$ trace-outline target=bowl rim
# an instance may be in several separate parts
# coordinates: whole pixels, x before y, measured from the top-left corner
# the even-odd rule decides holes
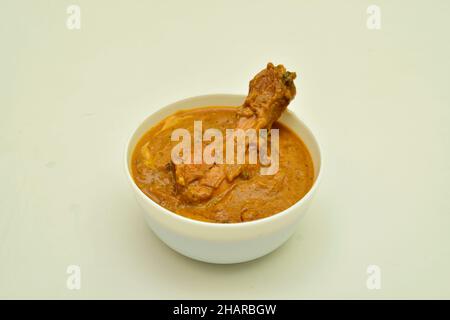
[[[218,93],[210,94],[198,95],[189,97],[175,101],[157,109],[147,116],[134,127],[126,142],[125,147],[124,158],[125,172],[128,180],[133,190],[143,199],[159,209],[165,214],[177,220],[182,223],[187,223],[196,225],[201,227],[220,228],[243,228],[270,223],[281,219],[295,209],[312,198],[321,180],[323,168],[323,160],[322,149],[316,137],[311,130],[296,114],[293,110],[288,109],[284,110],[296,119],[304,128],[309,134],[316,145],[317,151],[319,168],[315,179],[311,188],[302,198],[286,209],[270,216],[250,221],[226,223],[202,221],[189,218],[171,211],[162,206],[146,195],[137,185],[132,176],[128,161],[131,142],[137,131],[148,119],[164,109],[176,104],[195,99],[210,98],[218,96],[232,96],[241,98],[245,98],[245,95],[240,94]]]

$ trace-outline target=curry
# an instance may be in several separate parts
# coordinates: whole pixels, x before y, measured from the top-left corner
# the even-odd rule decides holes
[[[314,179],[314,169],[311,156],[301,139],[288,127],[277,121],[295,95],[294,81],[296,74],[286,71],[282,65],[276,66],[270,64],[250,82],[249,94],[242,106],[211,106],[179,111],[168,117],[149,130],[140,140],[134,150],[131,163],[132,175],[138,187],[150,198],[167,209],[180,215],[196,220],[221,223],[232,223],[256,220],[276,214],[290,207],[302,198],[311,189]],[[262,174],[262,168],[267,167],[267,163],[224,163],[217,161],[210,163],[189,163],[174,160],[173,151],[179,142],[173,140],[173,132],[177,129],[183,129],[195,136],[195,123],[202,122],[202,133],[212,127],[228,139],[236,139],[227,135],[227,130],[235,128],[245,130],[270,130],[269,138],[252,143],[248,138],[244,144],[245,160],[249,159],[251,148],[266,143],[273,158],[275,150],[279,158],[277,170],[272,174]],[[206,148],[212,144],[212,140],[200,142],[202,149]],[[276,135],[271,132],[276,132],[278,138],[276,145],[272,137]],[[217,154],[218,149],[212,153]]]

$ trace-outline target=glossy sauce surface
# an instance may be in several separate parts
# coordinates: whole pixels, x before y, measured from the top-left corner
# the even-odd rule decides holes
[[[236,128],[236,107],[204,107],[194,109],[180,111],[168,117],[147,132],[139,141],[133,153],[131,167],[133,178],[140,189],[148,196],[162,206],[173,212],[189,218],[203,221],[223,223],[230,223],[250,221],[266,217],[285,210],[301,199],[311,188],[314,178],[314,170],[312,160],[308,150],[299,137],[287,127],[279,122],[275,122],[272,128],[279,129],[279,171],[273,175],[260,175],[260,164],[246,165],[241,174],[231,181],[224,179],[209,200],[199,203],[191,203],[183,198],[177,189],[171,158],[171,150],[179,142],[171,140],[172,131],[178,128],[186,128],[193,136],[194,121],[202,121],[203,131],[209,128],[220,129],[225,137],[225,129]],[[209,142],[203,142],[204,147]]]

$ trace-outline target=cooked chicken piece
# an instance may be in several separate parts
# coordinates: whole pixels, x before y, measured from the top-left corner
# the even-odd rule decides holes
[[[225,178],[224,169],[223,165],[192,164],[181,164],[179,165],[175,165],[175,175],[177,186],[177,190],[182,194],[183,198],[189,202],[196,202],[206,200],[210,198],[215,188],[217,188]]]
[[[243,129],[248,129],[253,128],[257,130],[265,128],[270,129],[273,123],[279,118],[290,102],[295,97],[296,89],[293,81],[296,77],[296,73],[287,71],[283,65],[279,65],[275,67],[272,63],[268,63],[267,68],[257,74],[250,82],[249,93],[244,103],[237,112],[239,119],[237,127]]]
[[[256,75],[250,82],[248,95],[243,105],[239,107],[236,113],[237,117],[237,128],[245,130],[253,128],[257,130],[262,129],[270,129],[273,123],[279,118],[290,102],[295,97],[296,89],[293,81],[296,77],[296,73],[287,71],[283,65],[274,66],[272,63],[268,63],[267,67]],[[215,189],[219,187],[226,178],[226,182],[232,182],[235,178],[241,174],[243,165],[222,165],[216,164],[212,165],[200,164],[180,164],[175,166],[175,178],[177,185],[177,190],[187,202],[196,202],[208,200],[212,195]]]

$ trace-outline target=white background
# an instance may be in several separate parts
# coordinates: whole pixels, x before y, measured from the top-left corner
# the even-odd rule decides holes
[[[382,12],[381,30],[367,30],[367,1],[24,1],[0,1],[0,298],[450,298],[450,122],[449,59],[450,1],[376,1]],[[297,97],[291,106],[315,133],[324,148],[324,176],[314,202],[295,236],[284,247],[261,259],[240,265],[218,266],[193,261],[170,250],[150,232],[128,186],[123,171],[123,148],[130,133],[143,118],[162,106],[182,98],[207,93],[246,93],[249,79],[271,60],[299,73]],[[72,264],[82,266],[82,287],[78,292],[66,289],[66,267]],[[66,29],[67,5],[78,4],[81,8],[81,31]],[[366,268],[372,264],[380,266],[382,273],[382,290],[368,290]]]

